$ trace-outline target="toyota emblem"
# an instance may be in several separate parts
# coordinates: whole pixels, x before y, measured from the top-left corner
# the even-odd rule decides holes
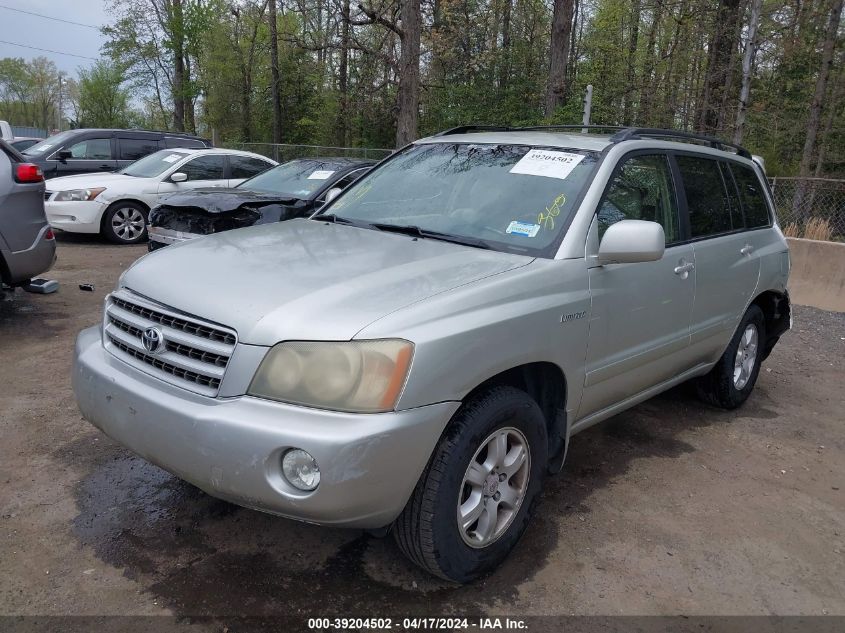
[[[145,329],[141,337],[144,348],[149,352],[153,354],[157,353],[162,348],[164,340],[163,335],[160,329],[153,327]]]

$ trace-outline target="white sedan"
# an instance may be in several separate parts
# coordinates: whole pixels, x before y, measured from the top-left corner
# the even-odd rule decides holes
[[[46,182],[45,208],[51,227],[65,231],[81,233],[100,233],[108,240],[122,244],[133,244],[147,238],[147,213],[166,194],[207,187],[232,187],[253,176],[276,165],[275,161],[254,153],[221,149],[173,149],[159,151],[137,161],[118,172],[82,174],[51,179]]]

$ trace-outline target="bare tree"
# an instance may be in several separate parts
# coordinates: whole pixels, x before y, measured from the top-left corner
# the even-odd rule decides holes
[[[273,143],[281,143],[281,116],[280,76],[279,67],[278,45],[277,22],[277,9],[276,0],[269,0],[268,6],[270,33],[271,86],[273,118]]]
[[[724,91],[728,89],[728,79],[730,75],[730,63],[736,44],[736,37],[739,32],[740,8],[740,0],[720,0],[715,17],[714,30],[708,53],[708,61],[698,119],[698,126],[700,130],[713,133],[718,131],[720,109]]]
[[[752,72],[758,45],[757,36],[762,10],[762,0],[752,0],[748,32],[742,62],[742,78],[740,94],[733,137],[733,142],[739,145],[742,141],[744,124],[748,107],[750,92]]]
[[[551,117],[557,108],[564,104],[567,90],[566,77],[566,72],[571,42],[571,34],[574,11],[575,0],[554,0],[554,5],[551,32],[549,73],[546,96],[545,111],[546,117]]]

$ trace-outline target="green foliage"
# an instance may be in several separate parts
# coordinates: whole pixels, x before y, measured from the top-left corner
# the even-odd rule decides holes
[[[79,118],[76,124],[80,127],[128,127],[133,117],[129,104],[129,91],[123,87],[125,76],[123,69],[102,59],[89,69],[80,69],[79,74]]]

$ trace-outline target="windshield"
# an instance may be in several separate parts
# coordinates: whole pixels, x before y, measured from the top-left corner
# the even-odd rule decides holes
[[[37,143],[26,149],[23,153],[30,156],[39,156],[54,151],[59,148],[71,137],[76,133],[73,131],[66,131],[54,135]]]
[[[338,164],[317,159],[301,159],[288,162],[263,172],[241,183],[238,187],[247,190],[281,195],[294,198],[304,199],[309,197],[320,189],[334,174],[339,168]]]
[[[174,164],[188,156],[190,153],[172,150],[161,150],[134,162],[118,172],[125,175],[146,178],[158,176],[174,166]]]
[[[514,145],[451,143],[433,143],[412,146],[358,181],[328,207],[326,212],[342,219],[368,224],[418,227],[422,231],[483,241],[488,247],[510,252],[547,256],[559,244],[580,193],[588,183],[599,156],[595,152]]]

